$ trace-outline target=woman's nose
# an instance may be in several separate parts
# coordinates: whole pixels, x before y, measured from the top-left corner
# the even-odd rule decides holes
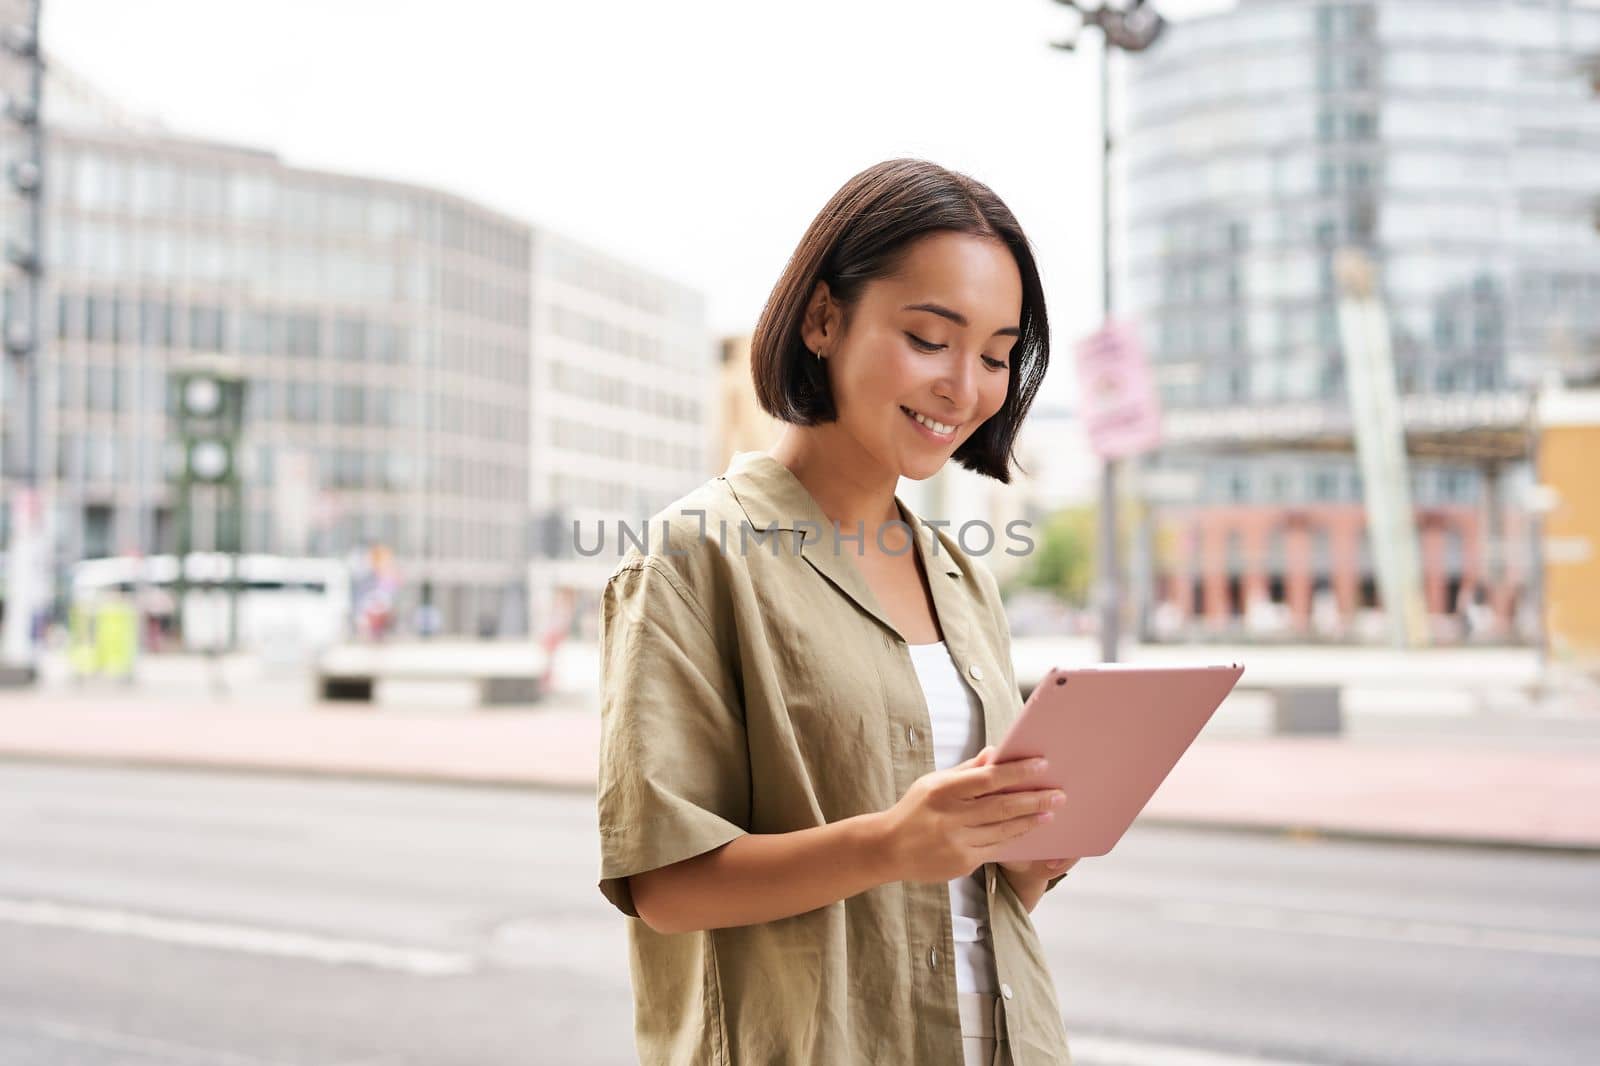
[[[946,372],[935,385],[934,393],[950,403],[955,410],[963,413],[970,409],[975,399],[977,389],[974,362],[963,355],[954,355],[951,365],[947,365]]]

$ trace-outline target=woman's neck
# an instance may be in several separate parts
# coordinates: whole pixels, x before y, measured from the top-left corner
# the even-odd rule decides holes
[[[816,501],[826,516],[836,522],[845,533],[853,533],[859,527],[865,531],[867,544],[875,544],[875,532],[880,524],[901,519],[894,500],[898,477],[885,472],[851,440],[836,432],[832,426],[800,427],[786,426],[779,441],[766,451],[791,471]]]

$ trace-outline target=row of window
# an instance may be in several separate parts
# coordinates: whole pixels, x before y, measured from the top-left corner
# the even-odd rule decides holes
[[[642,522],[677,497],[626,483],[602,479],[553,474],[550,478],[553,502],[557,507],[592,509],[621,514],[626,522]],[[584,528],[585,544],[592,543],[596,535],[594,529]],[[561,538],[570,538],[570,526],[559,531]],[[686,480],[683,491],[691,487]]]
[[[697,294],[680,286],[647,277],[639,272],[616,267],[599,257],[552,240],[542,245],[543,272],[566,284],[585,289],[621,305],[679,321],[698,322],[701,314],[701,302]]]
[[[662,362],[665,356],[665,347],[660,336],[628,329],[615,323],[553,304],[550,309],[550,329],[557,336],[593,347],[611,351],[647,362]]]
[[[1371,57],[1361,54],[1323,54],[1318,57],[1318,68],[1317,86],[1322,92],[1331,93],[1350,91],[1358,92],[1370,89],[1375,85],[1374,61]]]
[[[571,365],[558,360],[551,363],[551,384],[555,390],[576,397],[697,425],[701,418],[700,404],[696,401],[649,385]]]
[[[205,284],[245,284],[274,298],[373,304],[439,304],[443,308],[525,330],[530,313],[527,284],[501,284],[501,271],[489,268],[464,269],[440,263],[439,258],[315,245],[304,241],[287,241],[271,236],[230,236],[153,227],[131,228],[120,223],[53,216],[45,253],[51,267],[64,274],[115,281],[133,277],[147,283],[194,282]]]
[[[388,387],[289,380],[260,379],[252,381],[246,395],[249,422],[329,423],[343,427],[419,428],[521,446],[527,439],[526,416],[520,406],[508,406],[455,395],[435,396],[430,402],[412,391]]]
[[[1336,358],[1310,357],[1202,367],[1188,366],[1195,371],[1161,380],[1158,386],[1163,406],[1180,409],[1212,404],[1232,405],[1256,402],[1322,401],[1339,403],[1347,396],[1343,364]],[[1396,369],[1396,383],[1400,394],[1488,392],[1506,387],[1506,368],[1491,360],[1436,363],[1400,360]]]
[[[1211,504],[1272,503],[1276,504],[1360,502],[1364,491],[1361,473],[1353,463],[1254,463],[1217,460],[1198,470],[1201,499],[1196,502]],[[1411,492],[1415,506],[1465,505],[1477,502],[1481,488],[1481,474],[1471,467],[1428,466],[1413,468],[1410,473]]]
[[[699,470],[702,464],[701,449],[695,445],[660,440],[652,436],[638,435],[586,423],[581,423],[558,417],[551,420],[551,439],[556,447],[613,460],[637,462],[652,466],[683,470]]]
[[[1376,112],[1370,109],[1344,110],[1332,107],[1320,109],[1317,114],[1316,127],[1318,139],[1325,142],[1338,140],[1369,141],[1376,139],[1378,130],[1378,118]]]
[[[397,492],[420,488],[430,493],[485,500],[518,501],[527,495],[525,468],[476,456],[433,455],[422,458],[410,453],[388,449],[373,451],[356,448],[321,449],[317,457],[319,484],[325,488]],[[257,483],[270,484],[274,448],[264,445],[258,447]]]
[[[295,230],[314,237],[330,234],[360,236],[377,242],[407,237],[473,255],[512,269],[528,269],[530,232],[527,226],[479,215],[459,205],[422,194],[408,197],[388,187],[366,186],[353,180],[333,181],[289,172],[168,159],[139,153],[123,153],[82,146],[63,146],[53,153],[48,170],[51,198],[83,209],[153,219],[191,219]]]
[[[58,339],[111,345],[308,358],[395,365],[415,361],[432,366],[435,349],[431,332],[355,315],[325,315],[314,310],[254,309],[234,313],[218,304],[176,304],[163,298],[112,293],[64,291],[57,296],[56,333]],[[446,334],[442,367],[515,385],[526,381],[527,358],[516,345],[486,340],[476,333]],[[9,318],[15,291],[6,290],[6,313]]]
[[[437,517],[427,520],[421,538],[410,514],[375,510],[342,515],[311,531],[309,549],[315,555],[341,556],[374,542],[386,545],[402,558],[429,558],[516,565],[524,561],[525,530],[518,524]],[[254,544],[247,538],[247,550],[294,551],[300,546],[278,544],[271,512],[253,512],[246,533],[253,533]],[[436,603],[443,599],[441,588],[435,588]]]
[[[526,418],[521,408],[456,396],[440,396],[430,405],[409,389],[357,384],[257,378],[250,381],[246,390],[246,423],[250,425],[279,421],[305,424],[330,423],[345,427],[421,428],[503,442],[523,442],[526,438]],[[152,415],[176,416],[175,395],[170,391],[167,373],[158,365],[126,366],[62,357],[57,364],[57,405],[63,410],[120,413],[142,410]]]
[[[434,455],[423,458],[412,453],[391,449],[376,450],[340,447],[321,449],[314,455],[318,488],[400,493],[421,487],[431,493],[491,501],[516,501],[525,498],[527,488],[525,467],[475,456]],[[163,435],[136,436],[106,431],[61,433],[56,452],[57,477],[72,484],[79,480],[99,485],[159,482],[168,475],[168,464],[177,461]],[[241,455],[241,475],[248,484],[269,485],[276,483],[280,447],[256,443]]]

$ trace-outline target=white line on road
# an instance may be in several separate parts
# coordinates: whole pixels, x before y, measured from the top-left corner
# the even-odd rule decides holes
[[[470,973],[477,967],[472,954],[337,938],[234,924],[159,917],[112,909],[55,903],[50,901],[0,898],[0,921],[135,937],[154,941],[271,956],[309,960],[332,965],[356,965],[425,977],[447,977]]]
[[[16,1019],[16,1024],[56,1042],[137,1054],[146,1059],[159,1058],[178,1066],[182,1063],[193,1063],[197,1066],[295,1066],[283,1060],[269,1059],[164,1039],[136,1035],[74,1022],[38,1017],[21,1017]],[[9,1024],[0,1015],[0,1025]]]
[[[1074,1061],[1081,1066],[1312,1066],[1307,1063],[1238,1055],[1149,1042],[1109,1037],[1073,1036],[1069,1034],[1069,1045]]]
[[[1497,928],[1460,924],[1294,910],[1253,905],[1197,903],[1170,901],[1158,904],[1158,914],[1169,920],[1228,928],[1320,935],[1407,943],[1594,958],[1600,958],[1600,937]]]

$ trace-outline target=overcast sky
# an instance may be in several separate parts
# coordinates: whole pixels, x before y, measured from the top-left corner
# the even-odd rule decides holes
[[[1015,211],[1038,250],[1059,353],[1098,316],[1097,84],[1092,49],[1073,55],[1047,47],[1074,19],[1052,0],[830,0],[769,5],[751,0],[546,2],[361,0],[45,0],[45,48],[131,110],[158,118],[180,132],[271,149],[293,164],[406,180],[450,190],[572,236],[702,289],[715,332],[747,331],[805,225],[845,178],[881,158],[915,154],[964,171],[991,185]],[[1161,11],[1179,17],[1230,7],[1232,0],[1157,0]],[[1071,375],[1057,371],[1046,386],[1058,398]]]

